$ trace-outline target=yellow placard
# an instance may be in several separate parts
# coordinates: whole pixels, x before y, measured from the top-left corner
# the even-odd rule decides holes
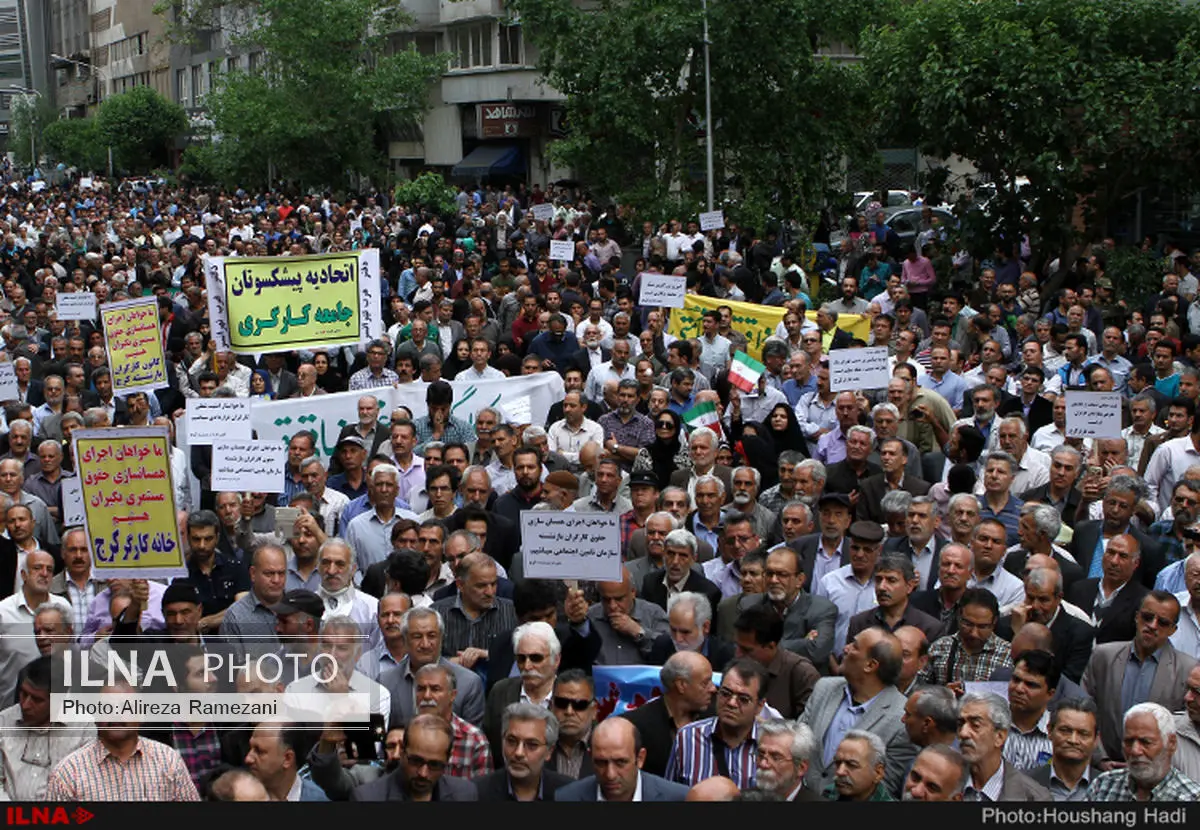
[[[92,557],[93,574],[105,578],[158,578],[186,575],[187,569],[179,532],[171,470],[171,449],[169,429],[165,427],[133,428],[75,429],[72,438],[76,468],[83,495],[85,525]]]
[[[362,343],[377,335],[380,329],[378,251],[371,250],[312,256],[256,258],[210,258],[206,266],[214,344],[242,354],[320,348]]]
[[[124,395],[149,391],[170,386],[159,326],[157,298],[149,297],[106,304],[99,308],[104,331],[109,364],[111,368],[114,393]]]
[[[701,320],[704,312],[726,306],[732,310],[732,328],[748,337],[747,353],[756,359],[761,359],[761,349],[767,338],[773,336],[777,327],[781,322],[787,310],[783,307],[770,306],[723,300],[687,293],[683,309],[672,309],[668,332],[678,338],[699,338],[702,334]],[[837,325],[865,342],[869,342],[870,323],[867,315],[839,314]],[[807,315],[810,320],[816,321],[816,311],[808,311]]]

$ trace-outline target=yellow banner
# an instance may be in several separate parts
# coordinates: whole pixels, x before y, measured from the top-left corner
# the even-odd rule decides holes
[[[381,290],[378,249],[312,256],[252,258],[210,257],[205,263],[212,336],[216,349],[248,354],[361,344],[382,334],[380,299]]]
[[[74,457],[83,495],[85,524],[93,565],[93,575],[103,578],[161,578],[187,575],[187,570],[178,525],[171,472],[171,447],[168,427],[76,429],[72,435]]]
[[[148,393],[152,390],[170,386],[159,326],[157,298],[148,297],[102,305],[100,311],[108,356],[108,364],[111,368],[114,392],[123,395],[139,392]]]
[[[732,311],[732,328],[748,338],[747,352],[756,359],[761,359],[761,349],[767,338],[773,336],[786,311],[783,307],[768,306],[734,301],[725,301],[698,295],[686,294],[684,309],[671,309],[671,319],[668,329],[669,333],[678,338],[699,338],[702,333],[701,319],[704,312],[727,305]],[[866,315],[841,314],[838,318],[838,326],[865,342],[869,342],[870,322]],[[809,310],[806,317],[815,322],[817,312]]]

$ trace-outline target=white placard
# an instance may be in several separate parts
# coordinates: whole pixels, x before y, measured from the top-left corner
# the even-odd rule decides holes
[[[725,228],[725,222],[722,210],[716,210],[711,212],[703,212],[699,214],[700,225],[701,231],[718,230]]]
[[[529,425],[533,423],[532,414],[532,402],[530,396],[523,396],[507,403],[503,405],[503,410],[510,424]]]
[[[1007,681],[966,681],[964,684],[965,693],[992,693],[998,695],[1007,701],[1008,698],[1008,687],[1009,685]]]
[[[205,239],[206,235],[203,225],[194,225],[189,228],[190,235],[201,240]]]
[[[85,513],[82,489],[82,482],[77,475],[67,476],[62,477],[62,499],[63,523],[65,528],[83,526],[85,522]]]
[[[533,205],[530,209],[534,221],[540,221],[549,222],[553,220],[556,212],[553,204],[547,203]]]
[[[91,292],[56,293],[56,308],[58,320],[83,320],[94,321],[97,316],[97,299],[95,294]]]
[[[18,381],[15,372],[15,365],[11,362],[4,362],[0,364],[0,401],[13,401],[19,399],[20,395]]]
[[[1065,434],[1069,437],[1096,438],[1121,438],[1122,424],[1122,413],[1121,396],[1119,392],[1093,392],[1069,390],[1066,393],[1066,411]]]
[[[197,398],[189,401],[186,408],[188,437],[188,444],[193,445],[213,444],[217,440],[248,441],[252,439],[251,414],[251,398]]]
[[[93,189],[93,179],[89,177],[84,177],[79,180],[79,186],[81,190],[88,189]]]
[[[830,391],[879,389],[888,387],[890,376],[887,347],[872,347],[870,348],[849,348],[832,350],[828,353],[830,385]]]
[[[593,513],[526,510],[521,513],[522,548],[524,575],[528,578],[619,582],[622,577],[622,559],[620,543],[619,516],[614,513]]]
[[[575,246],[574,242],[567,240],[552,240],[550,243],[550,259],[568,262],[575,260]]]
[[[351,233],[357,230],[361,230],[363,226],[363,220],[358,217],[350,220],[350,227]]]
[[[682,276],[644,273],[639,278],[639,305],[654,308],[658,307],[683,308],[685,304],[686,284],[686,279]]]
[[[31,187],[32,193],[38,193],[45,189],[47,185],[45,181],[38,180],[32,183]]]
[[[213,491],[230,490],[245,492],[284,493],[287,459],[287,444],[271,441],[228,441],[222,440],[213,443],[211,486]]]

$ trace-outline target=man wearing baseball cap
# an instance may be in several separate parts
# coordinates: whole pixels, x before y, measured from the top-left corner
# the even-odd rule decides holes
[[[655,512],[659,489],[657,477],[653,473],[646,471],[632,472],[629,478],[630,498],[632,509],[622,514],[619,521],[621,550],[625,558],[629,558],[627,554],[631,538],[634,532],[645,527],[645,523],[651,514]]]
[[[344,435],[337,443],[334,456],[344,471],[328,478],[326,488],[342,493],[352,500],[365,495],[367,491],[365,464],[367,453],[367,444],[359,435]]]
[[[325,602],[315,593],[305,589],[296,589],[285,593],[280,601],[269,608],[277,617],[277,633],[282,646],[280,651],[284,656],[284,682],[289,683],[301,676],[306,675],[319,649],[319,639],[320,623],[325,611]],[[302,659],[296,660],[286,655],[300,655]]]

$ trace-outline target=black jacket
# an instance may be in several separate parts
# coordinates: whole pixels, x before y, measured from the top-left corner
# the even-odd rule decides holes
[[[645,772],[662,777],[665,772],[673,746],[677,730],[673,721],[667,710],[663,697],[660,696],[637,708],[623,713],[619,716],[630,721],[637,727],[646,751],[646,757],[642,767]],[[710,703],[710,711],[700,717],[706,717],[713,714],[713,705]]]
[[[1138,541],[1140,549],[1140,561],[1134,573],[1134,578],[1147,588],[1152,589],[1158,574],[1166,565],[1165,557],[1159,544],[1136,526],[1130,525],[1128,532]],[[1089,573],[1093,556],[1102,531],[1103,520],[1089,520],[1079,523],[1075,529],[1070,548],[1070,552],[1079,564],[1085,576]]]
[[[510,788],[507,769],[500,769],[493,773],[472,779],[478,794],[478,801],[484,802],[515,801]],[[553,801],[555,792],[561,787],[574,782],[574,779],[553,770],[547,766],[543,768],[541,783],[541,801]]]
[[[1086,668],[1092,651],[1096,631],[1092,626],[1061,609],[1049,629],[1053,637],[1056,662],[1062,675],[1075,683],[1079,683]],[[1013,635],[1011,618],[1006,616],[1001,619],[996,627],[996,635],[1011,642]]]
[[[1081,500],[1081,493],[1078,488],[1072,487],[1069,492],[1061,515],[1062,521],[1071,528],[1075,528],[1075,519]],[[1023,502],[1035,501],[1041,503],[1050,504],[1050,485],[1048,483],[1021,493],[1019,497]]]
[[[1112,642],[1132,641],[1137,633],[1137,624],[1136,615],[1143,599],[1150,591],[1134,578],[1118,592],[1112,603],[1101,615],[1099,625],[1096,629],[1095,640],[1096,645]],[[1090,578],[1077,583],[1067,595],[1068,601],[1077,606],[1086,613],[1092,613],[1098,593],[1100,578]]]
[[[665,569],[656,569],[647,574],[644,578],[637,595],[646,601],[656,604],[665,611],[668,603],[668,589],[664,583],[665,575]],[[700,593],[707,597],[714,613],[722,597],[721,591],[716,585],[693,569],[689,571],[688,577],[684,585],[684,591]]]
[[[1031,435],[1043,426],[1053,423],[1053,404],[1047,399],[1038,394],[1032,404],[1027,418],[1026,418],[1028,430]],[[1001,417],[1013,415],[1025,417],[1023,405],[1020,396],[1016,396],[1012,399],[999,405],[997,415]]]

